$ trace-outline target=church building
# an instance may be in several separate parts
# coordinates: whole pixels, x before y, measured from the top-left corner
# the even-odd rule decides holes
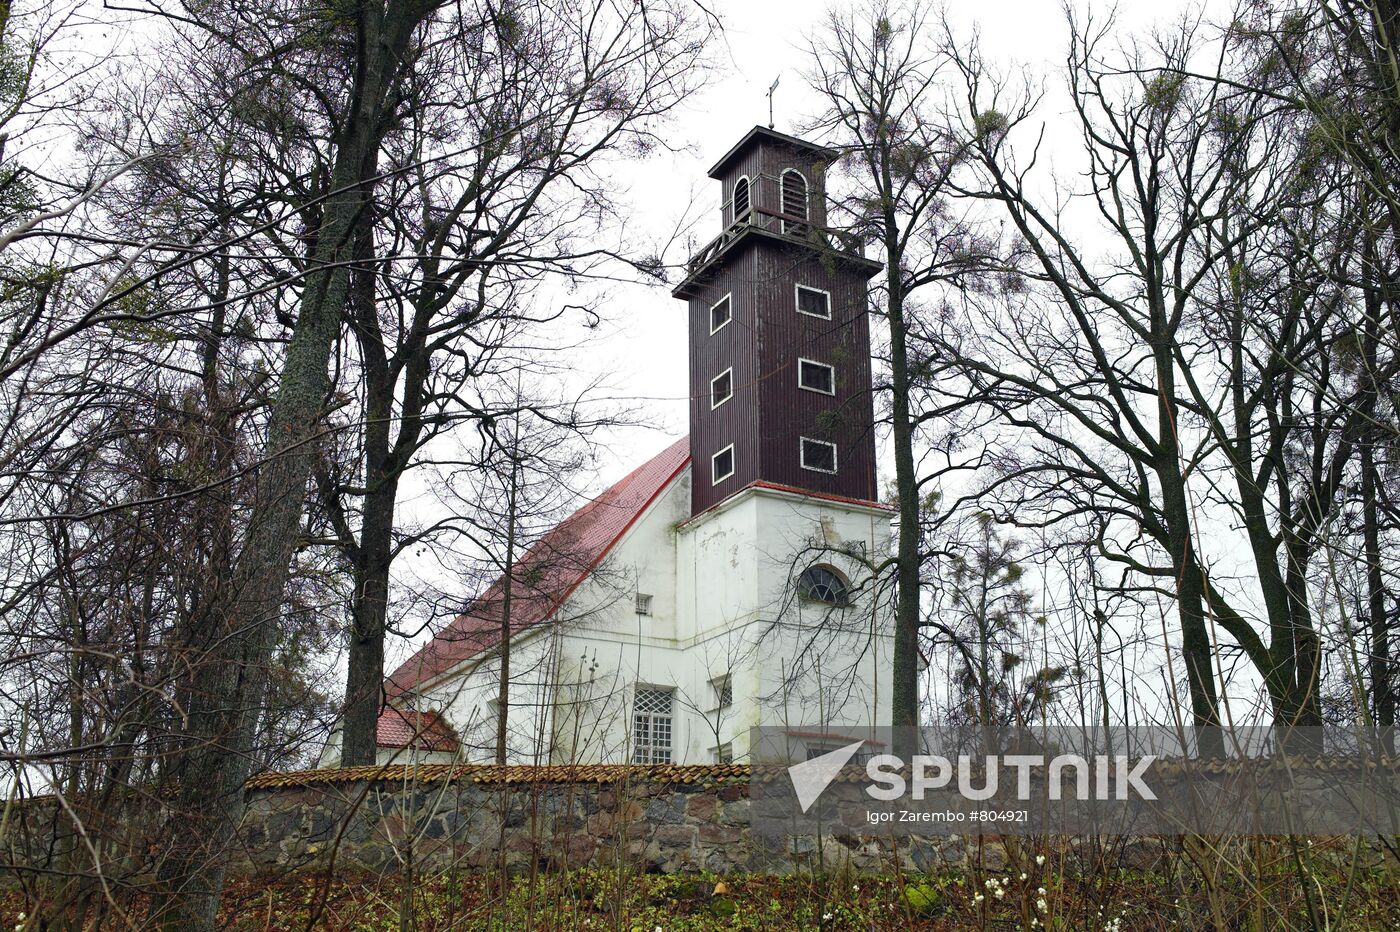
[[[690,435],[669,445],[549,532],[453,621],[385,679],[387,705],[379,723],[380,761],[491,762],[496,749],[503,618],[509,604],[508,760],[512,763],[722,763],[745,758],[753,725],[785,726],[810,755],[848,743],[861,728],[889,723],[893,617],[889,574],[874,571],[890,554],[891,509],[878,503],[866,283],[882,266],[839,244],[826,228],[825,172],[836,152],[764,127],[753,127],[708,173],[722,187],[722,233],[694,256],[673,295],[684,303],[689,323]],[[334,736],[326,762],[339,757]]]

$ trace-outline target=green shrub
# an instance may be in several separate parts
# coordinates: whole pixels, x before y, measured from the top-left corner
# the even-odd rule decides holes
[[[929,884],[925,883],[909,884],[904,888],[903,895],[906,906],[914,913],[921,916],[930,916],[939,911],[941,904],[941,899],[937,890]]]

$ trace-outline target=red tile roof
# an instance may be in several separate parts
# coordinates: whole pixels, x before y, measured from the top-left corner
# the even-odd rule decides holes
[[[511,626],[512,634],[548,619],[607,554],[643,512],[689,463],[689,438],[682,438],[571,515],[538,541],[513,567]],[[388,696],[397,696],[447,671],[499,642],[505,577],[500,578],[437,635],[387,677],[385,686]]]
[[[459,746],[458,738],[449,724],[436,712],[418,712],[388,706],[381,712],[376,725],[377,746],[384,748],[413,748],[432,751],[456,751]]]

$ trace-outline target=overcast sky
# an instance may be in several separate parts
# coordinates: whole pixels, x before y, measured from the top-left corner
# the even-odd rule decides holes
[[[767,122],[767,89],[776,77],[780,82],[774,101],[775,129],[797,133],[821,108],[802,76],[808,65],[807,38],[818,30],[831,5],[790,0],[720,0],[710,5],[724,24],[723,43],[717,49],[717,69],[711,85],[677,116],[670,133],[681,152],[659,153],[624,171],[634,223],[659,234],[674,227],[697,197],[704,213],[694,233],[701,244],[719,233],[718,183],[707,178],[705,170],[753,125]],[[687,366],[684,306],[661,288],[618,288],[595,347],[579,361],[583,368],[607,374],[612,394],[641,406],[655,422],[656,430],[623,432],[612,441],[600,483],[615,479],[686,431]],[[1025,69],[1042,76],[1056,92],[1068,32],[1064,10],[1056,0],[982,0],[972,3],[954,1],[948,7],[951,18],[966,35],[979,31],[984,55],[1004,73]],[[1202,8],[1199,3],[1165,0],[1156,4],[1127,4],[1116,16],[1122,34],[1138,34]],[[1051,95],[1039,115],[1052,130],[1065,105],[1062,96]],[[1051,149],[1049,162],[1069,171],[1078,153]],[[1112,9],[1108,2],[1079,3],[1097,18],[1106,18]]]
[[[790,0],[719,0],[708,5],[719,17],[725,30],[716,50],[712,83],[676,115],[666,134],[676,152],[658,152],[638,162],[621,165],[615,176],[627,207],[626,222],[636,233],[660,237],[674,231],[683,217],[700,215],[691,232],[700,246],[720,232],[718,183],[707,178],[705,170],[754,125],[768,122],[767,90],[776,77],[780,82],[774,101],[775,129],[798,134],[822,107],[803,79],[809,61],[808,38],[819,29],[831,5]],[[651,426],[609,434],[604,444],[599,475],[581,481],[595,494],[687,432],[688,388],[685,306],[663,287],[615,286],[603,309],[603,321],[585,351],[569,359],[578,380],[604,379],[605,397],[641,412]],[[1061,68],[1068,32],[1065,10],[1054,0],[982,0],[976,4],[954,1],[948,15],[964,36],[979,32],[983,57],[1004,75],[1024,70],[1044,81],[1049,92],[1035,118],[1047,128],[1044,168],[1068,177],[1082,160],[1067,120]],[[1145,4],[1116,13],[1117,30],[1126,39],[1201,10],[1201,4],[1164,0],[1148,11]],[[412,575],[444,585],[441,565],[415,565],[411,560],[395,570],[406,583]],[[418,478],[416,501],[403,503],[423,516],[443,506],[420,483],[433,481],[425,475]],[[428,632],[390,646],[390,662],[405,657]],[[1077,2],[1100,21],[1112,12],[1107,2]],[[882,441],[879,454],[882,483],[892,469]],[[1224,2],[1206,6],[1220,20]]]

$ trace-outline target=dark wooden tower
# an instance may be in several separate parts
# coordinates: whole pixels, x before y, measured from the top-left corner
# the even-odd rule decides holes
[[[859,255],[858,247],[840,248],[826,228],[825,168],[837,156],[834,151],[766,128],[754,127],[708,173],[722,184],[723,233],[690,260],[686,277],[672,294],[689,305],[690,440],[693,463],[692,514],[697,514],[755,483],[861,501],[877,499],[866,283],[882,266]]]

